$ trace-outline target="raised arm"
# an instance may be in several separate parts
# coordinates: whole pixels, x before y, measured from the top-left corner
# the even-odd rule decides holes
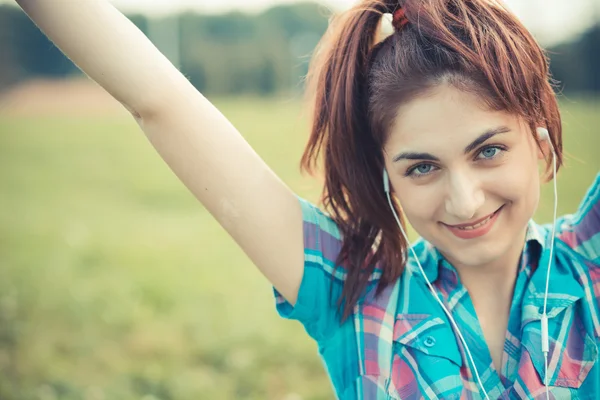
[[[193,89],[187,81],[153,45],[148,38],[106,0],[17,0],[17,2],[42,31],[84,72],[103,87],[132,113],[145,115],[158,109],[170,99],[163,98],[176,90],[185,90],[187,94]]]
[[[46,35],[84,72],[98,83],[131,112],[155,148],[175,173],[234,239],[268,279],[291,303],[295,303],[303,272],[303,245],[301,208],[295,195],[269,168],[221,113],[192,86],[189,82],[128,19],[105,0],[17,0],[17,2]]]

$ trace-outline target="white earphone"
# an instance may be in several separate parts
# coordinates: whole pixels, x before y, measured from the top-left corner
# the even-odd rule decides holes
[[[547,271],[543,310],[541,318],[541,331],[542,351],[544,355],[545,363],[545,375],[546,398],[549,399],[548,376],[547,371],[548,365],[547,358],[549,349],[548,328],[548,320],[546,311],[550,274],[550,270],[552,263],[556,220],[557,216],[557,202],[556,167],[556,155],[547,129],[539,126],[536,131],[539,141],[548,141],[553,157],[554,207],[554,214],[552,228],[552,234],[550,244],[550,252],[549,263]],[[490,399],[484,387],[471,353],[465,340],[456,322],[439,297],[426,275],[412,246],[408,246],[419,268],[421,274],[425,280],[431,292],[446,314],[458,335],[463,345],[468,357],[479,386],[486,399]],[[407,235],[392,204],[390,193],[390,186],[389,177],[385,166],[383,172],[383,187],[391,210],[403,236],[407,243],[409,243]]]
[[[548,330],[547,303],[550,275],[553,257],[553,252],[557,214],[557,208],[558,198],[556,176],[557,171],[556,160],[556,153],[547,129],[539,126],[537,129],[538,138],[542,141],[544,140],[548,142],[552,153],[554,201],[552,231],[550,241],[550,248],[544,297],[543,312],[541,318],[541,339],[542,351],[544,355],[544,364],[545,368],[544,377],[545,377],[544,384],[546,388],[546,399],[549,400],[548,375],[548,361],[549,343]]]

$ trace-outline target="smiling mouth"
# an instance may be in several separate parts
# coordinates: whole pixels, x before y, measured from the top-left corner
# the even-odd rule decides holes
[[[490,215],[482,221],[476,224],[468,226],[456,226],[455,228],[462,230],[473,230],[478,228],[486,224],[493,217],[494,213]]]
[[[457,229],[465,231],[474,230],[483,226],[489,222],[503,207],[505,205],[503,205],[494,212],[485,217],[470,224],[462,224],[454,225],[444,224],[451,228]]]

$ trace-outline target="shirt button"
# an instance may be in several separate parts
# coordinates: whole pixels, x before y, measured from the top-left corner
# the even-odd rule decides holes
[[[424,345],[427,347],[433,347],[435,345],[436,341],[434,337],[430,336],[428,336],[424,341]]]

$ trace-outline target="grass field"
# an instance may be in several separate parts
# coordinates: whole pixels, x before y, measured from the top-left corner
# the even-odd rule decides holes
[[[223,399],[331,399],[333,394],[314,346],[298,323],[280,320],[275,313],[270,285],[224,232],[167,168],[133,121],[127,118],[39,116],[0,116],[0,396],[2,400]],[[298,163],[306,137],[306,125],[298,102],[254,99],[219,99],[214,101],[272,168],[296,193],[315,201],[320,189],[317,182],[299,175]],[[559,174],[560,214],[574,211],[600,166],[600,101],[572,99],[563,102],[564,135],[568,166]],[[549,222],[552,208],[550,184],[545,186],[537,221]]]

